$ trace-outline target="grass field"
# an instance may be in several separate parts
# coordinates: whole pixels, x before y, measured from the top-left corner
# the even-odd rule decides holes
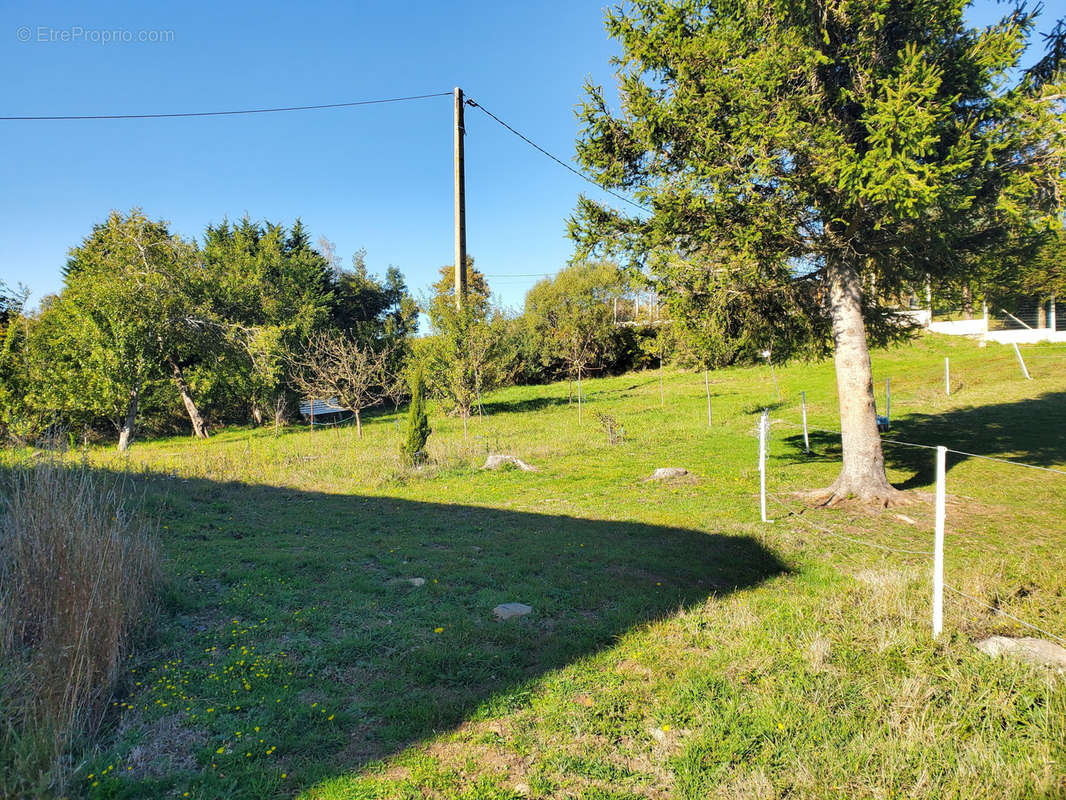
[[[875,797],[974,798],[1066,796],[1066,684],[1046,671],[987,658],[972,640],[994,633],[1030,632],[969,598],[946,598],[945,635],[930,638],[930,501],[868,515],[856,511],[807,510],[792,516],[775,501],[773,524],[760,524],[755,428],[762,407],[771,408],[769,484],[775,497],[799,512],[793,491],[827,485],[836,474],[839,446],[832,364],[797,364],[778,369],[779,401],[766,366],[711,373],[714,426],[708,428],[702,374],[656,371],[586,382],[582,424],[563,384],[499,390],[464,439],[460,420],[432,416],[431,464],[419,473],[403,470],[392,414],[371,417],[360,441],[352,429],[230,430],[202,443],[187,438],[137,444],[126,461],[102,450],[91,455],[100,468],[142,473],[149,506],[160,517],[168,575],[165,612],[151,640],[131,660],[99,751],[80,771],[80,787],[92,798],[623,798]],[[928,336],[904,348],[874,353],[875,385],[892,377],[893,432],[885,437],[1056,467],[1066,465],[1066,347],[1025,348],[1033,381],[1022,380],[1012,349]],[[947,581],[958,590],[1062,636],[1066,636],[1066,476],[952,456],[948,473]],[[885,444],[894,483],[928,494],[933,489],[933,452]],[[540,470],[532,473],[478,469],[487,451],[512,453]],[[627,431],[624,444],[609,445],[594,413],[611,413]],[[661,466],[687,467],[695,482],[644,483]],[[493,619],[498,602],[528,602],[534,612],[502,623]],[[799,418],[799,392],[806,391],[813,447],[805,456]],[[944,396],[943,357],[951,356],[953,392]]]

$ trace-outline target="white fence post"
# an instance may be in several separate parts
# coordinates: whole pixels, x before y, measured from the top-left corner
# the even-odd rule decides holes
[[[933,579],[933,638],[938,637],[942,631],[943,602],[944,536],[945,512],[945,497],[946,447],[938,445],[936,459],[935,531]]]
[[[705,388],[707,411],[707,415],[708,427],[712,427],[712,415],[711,398],[709,388],[709,370],[705,368]]]
[[[890,377],[886,379],[886,428],[890,429],[891,425],[891,381]]]
[[[768,410],[764,410],[760,418],[759,427],[759,459],[760,481],[760,503],[761,521],[765,523],[769,521],[767,515],[766,476],[767,437],[769,424],[768,419]]]
[[[801,391],[802,418],[803,428],[804,446],[805,454],[810,454],[809,445],[808,430],[807,413],[805,397],[805,391]]]
[[[951,392],[950,381],[950,373],[949,358],[945,356],[945,385],[946,395],[950,396]]]
[[[1027,380],[1031,380],[1031,377],[1027,369],[1026,365],[1022,356],[1019,348],[1017,342],[1014,342],[1013,345],[1016,355],[1024,375]]]

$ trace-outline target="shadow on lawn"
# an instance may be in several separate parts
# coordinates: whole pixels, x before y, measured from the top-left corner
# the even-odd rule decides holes
[[[955,409],[938,414],[910,414],[894,420],[891,431],[882,435],[886,464],[897,469],[913,471],[913,475],[897,487],[903,489],[927,487],[935,483],[935,451],[892,443],[893,440],[932,446],[941,445],[964,452],[1010,459],[1038,466],[1049,466],[1066,462],[1066,392],[1049,392],[1034,398],[1007,403]],[[811,455],[804,455],[802,433],[782,438],[791,448],[783,458],[793,461],[840,461],[840,435],[813,430],[810,434]],[[949,452],[947,464],[948,470],[968,457]]]
[[[755,586],[787,568],[752,538],[641,524],[374,497],[339,495],[158,476],[146,479],[149,506],[156,506],[167,525],[163,547],[176,578],[156,651],[140,662],[143,671],[179,658],[192,680],[183,690],[198,699],[180,724],[205,730],[183,761],[197,768],[177,775],[169,786],[194,786],[229,797],[258,797],[308,788],[334,776],[359,772],[361,767],[473,718],[502,715],[530,703],[537,678],[612,646],[628,631],[716,596]],[[291,678],[268,668],[271,678],[248,678],[252,688],[232,695],[228,679],[211,679],[230,643],[242,647],[254,643],[256,656],[284,665]],[[254,728],[279,748],[272,757],[240,758],[216,753],[216,747],[228,747],[233,731]],[[158,796],[167,781],[123,779],[123,797]],[[532,605],[533,614],[504,622],[494,620],[493,607],[511,601]],[[133,692],[128,702],[158,715],[152,696]],[[260,622],[246,640],[233,639],[230,631]],[[401,581],[407,578],[425,578],[421,587]],[[275,780],[283,770],[290,775],[282,787]]]

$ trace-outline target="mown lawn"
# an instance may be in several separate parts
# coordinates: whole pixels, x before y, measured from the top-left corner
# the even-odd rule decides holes
[[[565,384],[505,389],[486,398],[485,415],[464,440],[461,422],[434,415],[433,463],[421,472],[404,471],[396,454],[400,436],[393,414],[371,418],[360,441],[352,429],[271,429],[216,434],[207,444],[183,438],[136,444],[128,461],[101,450],[92,456],[101,469],[128,469],[143,476],[149,508],[160,515],[169,581],[157,631],[131,661],[99,752],[81,771],[90,798],[606,798],[888,797],[1040,797],[1066,795],[1066,682],[1041,670],[987,658],[972,647],[976,638],[1030,632],[974,601],[949,595],[943,636],[930,638],[931,503],[865,515],[853,509],[794,513],[771,503],[772,524],[760,524],[755,426],[764,406],[773,419],[769,486],[787,508],[802,510],[792,491],[829,484],[838,459],[835,388],[831,363],[789,365],[777,370],[781,401],[764,366],[711,373],[714,425],[708,428],[702,374],[653,371],[585,382],[586,400],[580,425]],[[885,437],[1052,466],[1066,466],[1066,347],[1024,348],[1034,380],[1022,380],[1012,349],[932,337],[873,356],[879,397],[891,376],[894,430]],[[1066,637],[1066,476],[954,455],[948,462],[947,582],[983,602]],[[919,493],[932,492],[933,452],[886,443],[892,480]],[[478,470],[486,451],[514,453],[540,472]],[[659,484],[643,480],[656,466],[685,466],[696,480]],[[491,609],[504,601],[529,603],[535,612],[520,619],[496,622]],[[612,414],[625,427],[624,444],[608,445],[595,413]],[[812,453],[803,454],[799,392],[806,391]],[[950,355],[954,388],[944,396],[943,358]]]

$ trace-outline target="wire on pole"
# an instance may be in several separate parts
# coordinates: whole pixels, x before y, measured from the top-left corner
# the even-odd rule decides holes
[[[571,166],[536,143],[494,114],[478,102],[468,98],[466,102],[472,107],[480,109],[484,113],[503,127],[535,149],[569,171],[610,195],[643,211],[651,213],[651,209],[604,186],[580,171]]]
[[[151,119],[230,116],[333,109],[372,105],[394,103],[453,95],[450,91],[436,93],[326,104],[263,108],[211,111],[123,114],[69,115],[30,116],[0,116],[0,121],[63,121]]]

